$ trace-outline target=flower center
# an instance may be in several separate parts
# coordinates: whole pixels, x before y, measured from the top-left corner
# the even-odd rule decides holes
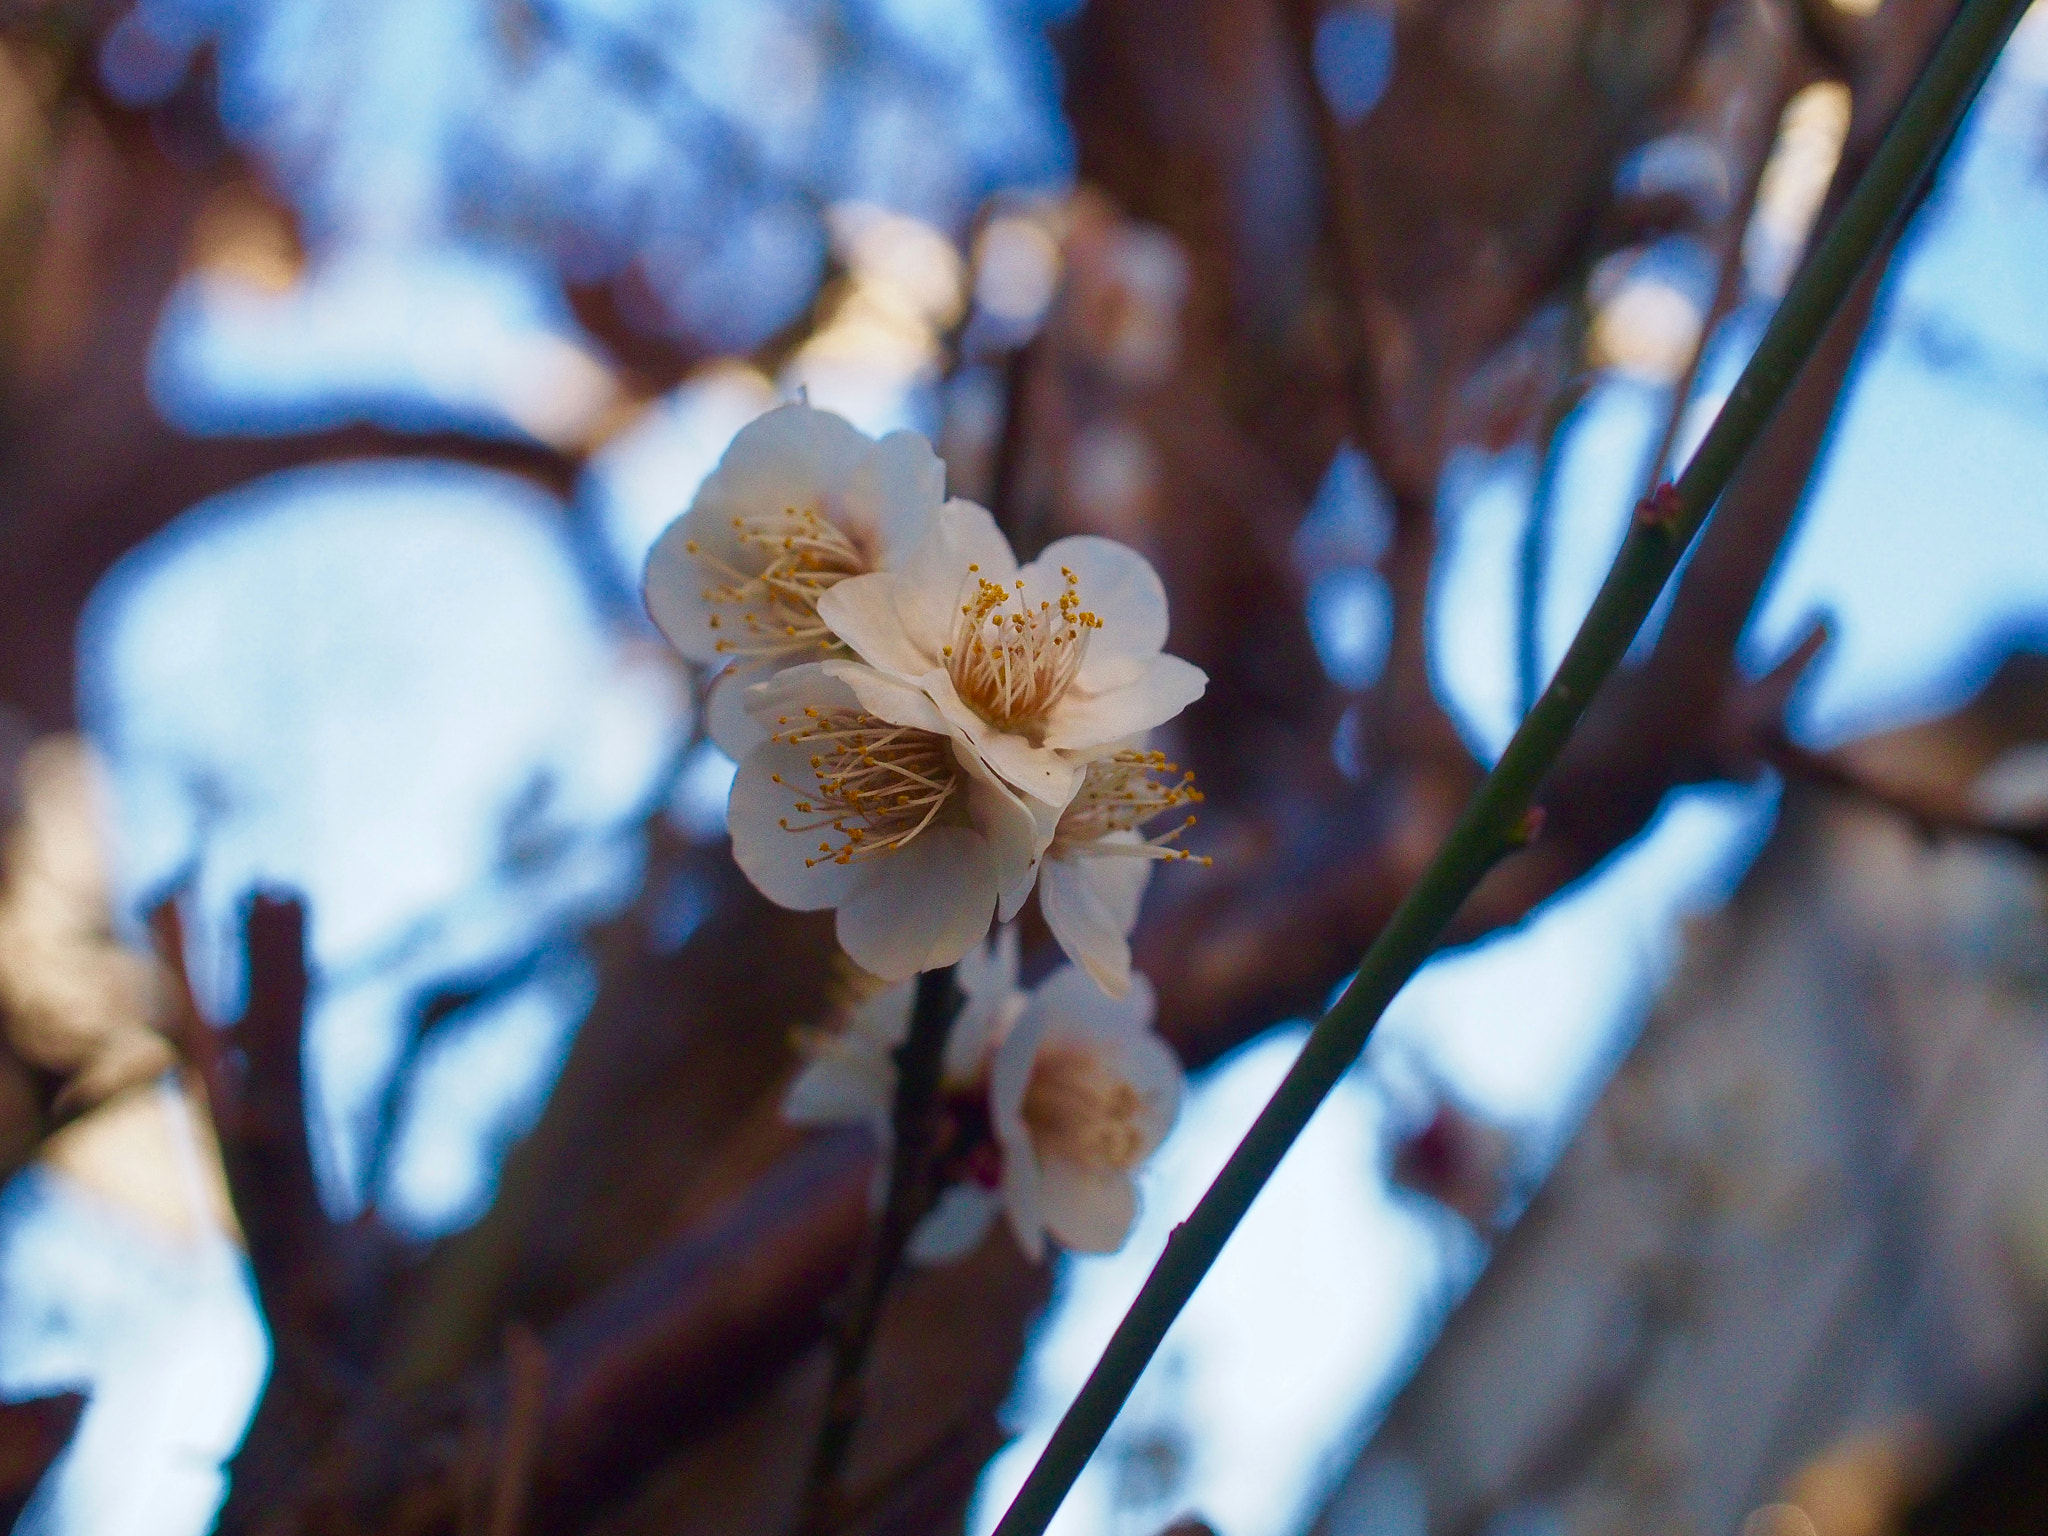
[[[828,861],[845,864],[898,851],[926,829],[959,787],[964,776],[945,736],[890,724],[857,709],[807,707],[800,718],[782,716],[772,740],[813,747],[810,766],[817,782],[813,796],[796,801],[794,809],[809,821],[780,820],[781,828],[795,834],[827,833],[806,868]]]
[[[1055,854],[1117,853],[1164,860],[1197,860],[1206,865],[1209,859],[1169,845],[1198,820],[1192,813],[1165,832],[1139,842],[1106,842],[1110,834],[1132,831],[1169,810],[1204,800],[1191,771],[1173,779],[1180,768],[1157,751],[1125,751],[1090,764],[1073,802],[1062,814],[1054,837]]]
[[[1063,567],[1064,586],[1058,598],[1031,602],[1020,577],[1011,589],[981,577],[978,564],[967,567],[975,590],[961,602],[950,645],[943,647],[946,669],[957,693],[983,720],[1000,729],[1040,740],[1050,712],[1073,683],[1085,655],[1089,631],[1102,627],[1099,617],[1080,608],[1077,575]]]
[[[771,662],[795,655],[836,648],[838,642],[816,612],[819,596],[843,579],[869,571],[870,562],[848,532],[815,510],[788,508],[776,518],[733,518],[736,537],[743,550],[759,554],[763,568],[751,575],[707,552],[693,539],[684,549],[722,580],[702,591],[703,600],[713,611],[707,623],[720,634],[714,648],[745,663]]]
[[[1082,1050],[1052,1048],[1039,1053],[1023,1100],[1022,1116],[1041,1155],[1058,1157],[1092,1172],[1124,1172],[1137,1165],[1148,1149],[1143,1098],[1133,1086],[1107,1069],[1094,1054]]]

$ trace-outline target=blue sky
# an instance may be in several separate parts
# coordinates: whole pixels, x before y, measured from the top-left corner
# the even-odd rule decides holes
[[[443,1033],[404,1098],[380,1200],[422,1236],[462,1225],[487,1201],[503,1150],[535,1114],[593,984],[573,928],[624,899],[641,867],[634,820],[669,792],[690,709],[627,603],[646,547],[742,423],[790,384],[731,367],[694,378],[604,448],[566,505],[507,478],[451,468],[327,469],[269,480],[194,510],[110,579],[89,616],[85,718],[113,763],[124,888],[137,900],[188,872],[198,881],[202,986],[231,1004],[230,906],[253,879],[277,878],[309,892],[325,989],[308,1040],[324,1194],[339,1213],[368,1197],[365,1146],[418,988],[537,953],[521,980]],[[1167,1503],[1200,1505],[1228,1536],[1295,1532],[1480,1256],[1473,1238],[1387,1188],[1380,1166],[1391,1082],[1424,1070],[1466,1102],[1555,1148],[1617,1057],[1673,957],[1678,917],[1722,899],[1769,827],[1772,788],[1678,795],[1642,840],[1517,929],[1434,963],[1396,1003],[1365,1066],[1337,1092],[1173,1335],[1117,1435],[1180,1435],[1188,1480]],[[1818,744],[1953,705],[2015,635],[2048,633],[2048,188],[2048,21],[2024,27],[1895,277],[1815,492],[1745,650],[1765,665],[1820,611],[1837,638],[1794,723]],[[475,24],[474,5],[149,2],[132,22],[170,36],[222,35],[231,128],[292,153],[330,90],[355,103],[340,148],[305,171],[303,212],[325,243],[301,287],[280,295],[188,285],[165,312],[151,374],[163,414],[189,431],[295,431],[346,419],[573,438],[577,379],[594,414],[609,402],[561,302],[511,247],[452,237],[452,208],[475,164],[449,160],[449,135],[471,123],[487,81],[378,69]],[[988,186],[1056,183],[1069,163],[1038,6],[881,1],[856,7],[871,48],[845,99],[821,93],[813,122],[716,99],[750,133],[775,195],[693,180],[673,122],[609,118],[609,142],[569,141],[566,162],[515,113],[485,148],[506,176],[588,179],[579,215],[625,246],[679,254],[679,306],[715,301],[720,250],[679,244],[697,213],[759,255],[761,210],[873,195],[944,221]],[[977,1520],[986,1528],[1156,1252],[1284,1067],[1301,1034],[1287,1023],[1206,1073],[1147,1183],[1143,1226],[1123,1254],[1067,1262],[1012,1408],[1020,1443],[990,1468]],[[1431,645],[1436,682],[1479,751],[1496,752],[1514,723],[1514,575],[1534,464],[1527,451],[1461,458],[1447,483]],[[162,1317],[176,1294],[222,1331],[222,1393],[250,1395],[247,1286],[217,1254],[174,1281],[77,1236],[98,1219],[48,1183],[12,1188],[0,1213],[0,1286],[91,1290],[117,1269],[140,1286],[107,1315]],[[1560,481],[1540,639],[1555,660],[1619,538],[1666,397],[1653,383],[1605,379],[1577,419]],[[187,1366],[110,1356],[82,1312],[65,1333],[0,1333],[0,1385],[47,1379],[51,1359],[145,1401]],[[1361,683],[1379,664],[1384,594],[1356,564],[1317,586],[1311,620],[1334,673]],[[1089,1473],[1061,1521],[1062,1536],[1147,1536],[1174,1509],[1120,1501],[1109,1463]],[[805,7],[775,4],[726,29],[701,5],[701,46],[801,65]],[[892,372],[811,386],[871,425],[929,414],[928,379]],[[982,104],[944,162],[892,177],[889,159],[929,130],[932,78]],[[714,836],[728,764],[699,749],[668,802],[686,831]],[[657,148],[676,160],[669,212],[637,225],[611,196]],[[1370,530],[1370,486],[1347,468],[1326,489],[1324,512]],[[1746,310],[1721,338],[1702,408],[1727,384],[1757,320]],[[803,261],[737,328],[754,334],[816,274]],[[850,113],[877,126],[844,156],[819,158],[819,138]],[[136,1536],[196,1534],[189,1510],[122,1526]],[[320,53],[341,17],[373,19],[348,50]],[[651,8],[621,0],[591,13],[635,25]]]

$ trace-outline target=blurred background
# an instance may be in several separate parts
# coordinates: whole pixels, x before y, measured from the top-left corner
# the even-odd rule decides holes
[[[870,432],[916,428],[1025,549],[1087,530],[1137,545],[1168,581],[1177,650],[1213,678],[1171,745],[1209,791],[1198,852],[1156,880],[1135,943],[1195,1086],[1125,1252],[1031,1269],[1003,1238],[902,1286],[880,1338],[849,1533],[990,1529],[1149,1267],[1549,675],[1643,495],[1695,442],[1953,9],[1943,0],[19,0],[0,12],[0,1519],[52,1536],[242,1533],[785,1532],[820,1405],[823,1327],[860,1244],[869,1147],[779,1123],[795,1034],[828,1006],[830,923],[768,908],[733,870],[723,831],[730,762],[698,730],[703,684],[657,637],[637,596],[644,554],[747,420],[799,391]],[[1054,1527],[1063,1536],[1439,1536],[1858,1536],[2048,1529],[2048,10],[2024,21],[1904,234],[1857,292],[1544,793],[1545,834],[1490,877],[1287,1162],[1161,1352]]]

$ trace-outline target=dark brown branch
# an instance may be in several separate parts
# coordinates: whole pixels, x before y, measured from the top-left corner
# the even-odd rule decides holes
[[[274,1347],[272,1374],[236,1461],[222,1530],[241,1530],[277,1506],[358,1388],[385,1311],[382,1301],[392,1272],[393,1242],[370,1217],[339,1227],[324,1213],[312,1160],[304,1089],[303,1040],[308,991],[304,906],[291,897],[258,893],[245,906],[246,1004],[234,1026],[215,1027],[200,1014],[186,972],[182,928],[174,899],[152,912],[149,925],[171,984],[170,1032],[203,1086],[221,1150],[223,1167]]]
[[[302,1464],[329,1429],[355,1387],[379,1322],[380,1232],[367,1220],[343,1229],[328,1219],[321,1202],[310,1149],[302,1050],[309,981],[305,956],[306,910],[295,898],[258,894],[243,909],[248,994],[242,1018],[225,1033],[230,1053],[219,1071],[220,1143],[227,1181],[272,1339],[274,1362],[270,1380],[238,1457],[223,1529],[235,1530],[255,1512],[272,1507],[289,1485],[291,1466]]]
[[[88,594],[114,562],[190,506],[215,493],[287,467],[376,457],[449,458],[519,474],[565,496],[579,471],[578,456],[535,444],[482,441],[453,431],[409,435],[365,425],[262,439],[185,436],[165,421],[149,395],[149,348],[166,296],[185,271],[193,229],[209,197],[225,187],[259,187],[256,176],[217,147],[197,166],[168,154],[158,118],[120,108],[90,90],[59,122],[50,175],[60,192],[32,259],[34,291],[64,294],[67,303],[46,305],[26,342],[9,336],[8,373],[0,382],[0,543],[9,553],[0,567],[0,695],[46,731],[74,723],[74,630]]]
[[[541,1449],[549,1372],[548,1353],[530,1329],[516,1323],[506,1330],[505,1369],[508,1382],[505,1430],[499,1443],[490,1515],[484,1536],[518,1536],[524,1528],[534,1467]]]
[[[67,1446],[88,1400],[79,1393],[66,1393],[23,1401],[0,1403],[0,1525],[11,1529],[45,1472]]]
[[[858,1133],[824,1133],[806,1139],[708,1224],[681,1237],[563,1319],[544,1336],[548,1375],[526,1528],[561,1530],[579,1514],[623,1495],[655,1463],[780,1373],[824,1335],[824,1306],[849,1277],[866,1230],[871,1148]],[[507,1419],[507,1368],[499,1362],[452,1391],[374,1398],[327,1448],[288,1517],[269,1529],[400,1533],[440,1529],[460,1507],[459,1424],[472,1414]]]
[[[1806,75],[1796,44],[1797,28],[1782,6],[1767,0],[1742,0],[1741,33],[1726,50],[1734,67],[1741,69],[1745,83],[1730,93],[1735,111],[1720,114],[1737,120],[1726,125],[1726,157],[1740,168],[1741,181],[1712,236],[1712,256],[1717,284],[1682,372],[1674,384],[1663,427],[1646,465],[1642,493],[1647,494],[1664,479],[1716,332],[1742,298],[1745,282],[1743,248],[1785,107]]]
[[[2037,857],[2048,858],[2048,818],[2009,822],[1991,819],[1962,808],[1953,794],[1888,783],[1864,771],[1848,753],[1815,752],[1790,741],[1781,730],[1770,731],[1757,742],[1758,757],[1789,779],[1818,786],[1892,813],[1906,820],[1927,840],[1948,836],[2004,842]]]
[[[557,1371],[548,1398],[546,1448],[537,1471],[534,1510],[537,1529],[554,1529],[550,1519],[622,1487],[689,1428],[701,1426],[753,1383],[769,1378],[819,1338],[825,1301],[845,1282],[865,1229],[871,1155],[864,1137],[836,1132],[810,1137],[711,1227],[676,1244],[625,1284],[574,1313],[548,1336]]]
[[[1730,761],[1724,749],[1735,647],[1787,535],[1827,433],[1889,261],[1871,267],[1708,526],[1648,664],[1614,681],[1545,789],[1548,826],[1538,845],[1498,867],[1461,914],[1450,935],[1456,943],[1513,923],[1643,829],[1672,786],[1730,774],[1746,777],[1758,765]],[[1206,1060],[1271,1020],[1317,1007],[1389,916],[1456,812],[1472,769],[1455,744],[1423,738],[1355,794],[1283,823],[1223,829],[1216,870],[1197,890],[1149,909],[1137,940],[1139,963],[1160,978],[1163,1028],[1191,1059]],[[1892,22],[1908,60],[1886,62],[1864,86],[1836,187],[1859,171],[1947,11],[1945,3],[1924,0],[1915,14]]]
[[[1677,587],[1666,622],[1645,665],[1612,681],[1545,788],[1544,801],[1553,816],[1543,846],[1499,869],[1458,924],[1461,934],[1473,935],[1582,874],[1646,823],[1669,787],[1744,770],[1717,757],[1713,736],[1724,715],[1723,698],[1737,676],[1735,650],[1804,500],[1897,245],[1895,240],[1866,269],[1776,416],[1724,495]],[[1894,93],[1881,100],[1875,83],[1858,99],[1850,136],[1820,221],[1824,228],[1894,114],[1914,71],[1888,68],[1882,83]],[[1913,62],[1925,56],[1950,8],[1946,0],[1927,0],[1913,16]]]
[[[866,1402],[863,1375],[884,1304],[915,1230],[937,1199],[935,1168],[943,1111],[939,1098],[947,1041],[963,1001],[950,966],[919,975],[908,1036],[893,1055],[896,1079],[886,1205],[866,1249],[845,1313],[835,1332],[832,1368],[818,1440],[806,1487],[804,1529],[821,1536],[835,1527],[839,1480]]]

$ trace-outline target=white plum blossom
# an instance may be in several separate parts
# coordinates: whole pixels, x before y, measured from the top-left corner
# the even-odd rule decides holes
[[[1041,913],[1064,952],[1112,997],[1123,997],[1131,983],[1129,936],[1155,861],[1210,862],[1173,844],[1196,821],[1189,814],[1165,831],[1147,838],[1139,828],[1165,812],[1202,801],[1192,773],[1183,773],[1160,752],[1127,748],[1089,764],[1074,799],[1063,811],[1039,872],[1037,889]]]
[[[944,468],[921,437],[903,432],[874,442],[834,415],[797,403],[766,414],[742,430],[684,515],[656,543],[645,578],[648,609],[684,656],[721,667],[706,716],[714,741],[739,761],[727,812],[736,862],[770,900],[800,910],[835,909],[840,946],[861,966],[887,981],[954,962],[1039,888],[1048,924],[1067,953],[1112,994],[1129,985],[1129,934],[1152,861],[1188,856],[1138,828],[1168,808],[1199,798],[1162,758],[1133,746],[1204,692],[1201,670],[1162,651],[1168,632],[1165,590],[1138,553],[1098,536],[1063,538],[1022,569],[988,512],[966,501],[942,501]]]
[[[912,1237],[909,1254],[918,1263],[944,1262],[972,1250],[1000,1211],[1027,1257],[1041,1259],[1047,1236],[1076,1251],[1107,1252],[1121,1246],[1137,1214],[1134,1172],[1164,1138],[1177,1116],[1185,1082],[1171,1049],[1152,1031],[1153,995],[1141,976],[1121,999],[1109,998],[1075,967],[1063,967],[1029,994],[1018,989],[1015,929],[1004,929],[995,941],[972,950],[956,972],[966,1001],[947,1041],[940,1095],[942,1128],[935,1156],[942,1193]],[[784,1116],[799,1124],[857,1124],[868,1129],[885,1152],[893,1144],[894,1054],[907,1037],[916,984],[907,981],[879,992],[858,1007],[844,1028],[812,1039],[809,1059],[784,1098]],[[876,1204],[886,1193],[884,1177],[873,1187]]]
[[[1076,967],[1062,967],[1036,989],[991,1058],[989,1106],[1000,1156],[1002,1205],[1021,1250],[1034,1261],[1041,1256],[1047,1234],[1072,1251],[1099,1253],[1115,1251],[1127,1237],[1138,1210],[1134,1172],[1164,1139],[1178,1115],[1185,1082],[1176,1056],[1151,1028],[1156,1001],[1148,979],[1138,974],[1122,998],[1109,997]]]
[[[818,617],[865,665],[838,669],[865,707],[882,718],[909,724],[928,718],[920,694],[995,775],[1042,804],[1061,811],[1073,799],[1089,762],[1175,716],[1203,693],[1207,679],[1201,669],[1163,652],[1168,630],[1166,595],[1157,575],[1140,554],[1111,540],[1085,535],[1059,539],[1023,569],[987,510],[958,499],[943,505],[925,538],[899,564],[836,582],[817,599]]]
[[[978,1244],[1001,1203],[995,1149],[987,1134],[986,1086],[989,1058],[1027,1003],[1017,986],[1018,950],[1015,930],[1007,928],[963,957],[954,973],[964,1001],[948,1035],[940,1091],[948,1114],[946,1134],[953,1147],[940,1149],[942,1177],[950,1176],[935,1205],[913,1233],[906,1252],[914,1263],[937,1264],[962,1256]],[[843,1028],[806,1037],[807,1060],[783,1099],[783,1117],[799,1125],[853,1124],[867,1129],[882,1152],[869,1198],[878,1209],[886,1198],[897,1071],[894,1054],[908,1038],[917,982],[908,980],[881,988],[856,1006]]]
[[[796,910],[835,909],[839,946],[862,968],[890,982],[957,961],[984,938],[997,915],[1012,916],[1032,888],[1039,857],[1052,838],[1053,818],[989,772],[934,710],[896,710],[891,718],[878,715],[837,675],[848,662],[791,667],[753,690],[756,717],[769,736],[742,758],[729,796],[728,815],[734,858],[751,882],[774,903]]]
[[[818,617],[818,598],[846,578],[885,569],[919,543],[936,517],[943,497],[944,468],[923,437],[904,430],[874,441],[839,416],[798,402],[769,411],[740,430],[683,515],[671,524],[650,551],[644,582],[647,609],[669,640],[688,659],[726,670],[714,683],[707,721],[715,739],[737,757],[750,743],[738,694],[774,670],[838,651],[839,643]]]

